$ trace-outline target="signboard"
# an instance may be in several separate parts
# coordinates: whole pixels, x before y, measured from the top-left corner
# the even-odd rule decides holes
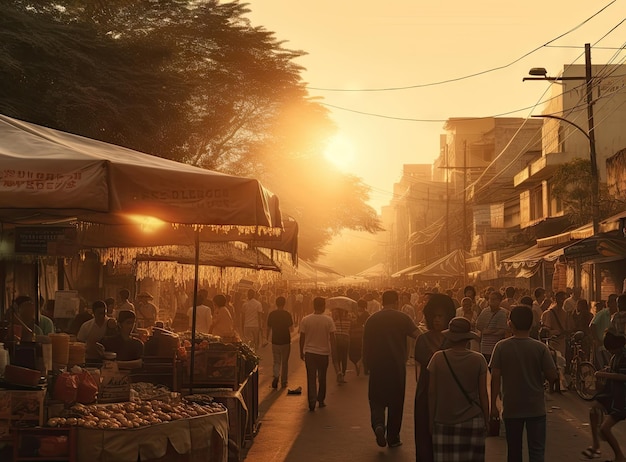
[[[59,245],[65,243],[65,247],[73,248],[71,244],[75,242],[77,234],[77,229],[73,226],[34,226],[30,227],[15,227],[15,252],[36,255],[59,255],[57,248],[64,247]]]
[[[63,291],[56,291],[55,295],[54,316],[55,318],[72,319],[78,314],[80,301],[78,291],[74,290],[67,290]]]
[[[598,256],[597,245],[598,241],[595,239],[591,239],[589,240],[584,240],[568,247],[564,248],[564,256],[568,258],[576,258],[592,256]]]

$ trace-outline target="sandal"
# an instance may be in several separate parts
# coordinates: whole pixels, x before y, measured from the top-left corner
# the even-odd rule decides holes
[[[601,451],[590,446],[589,447],[582,451],[582,455],[586,458],[589,459],[593,459],[600,458],[601,454]]]

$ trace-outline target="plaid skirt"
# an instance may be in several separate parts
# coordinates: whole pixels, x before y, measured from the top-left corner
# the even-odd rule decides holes
[[[469,420],[458,424],[450,425],[434,423],[433,437],[434,462],[477,462],[484,461],[485,455],[485,425],[483,416],[481,414]]]

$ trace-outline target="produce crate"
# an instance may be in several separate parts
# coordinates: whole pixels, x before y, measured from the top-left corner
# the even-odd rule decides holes
[[[143,364],[141,368],[132,370],[130,374],[130,383],[145,382],[167,386],[171,391],[180,392],[183,381],[184,370],[182,361],[167,357],[144,356],[143,360]]]
[[[46,390],[29,391],[7,390],[0,390],[0,437],[7,437],[10,428],[36,427],[43,425],[44,409],[44,401]]]
[[[236,391],[239,387],[241,376],[240,370],[242,366],[239,358],[237,349],[226,349],[214,350],[208,349],[195,352],[194,365],[193,383],[189,384],[190,378],[190,368],[191,354],[188,355],[188,359],[183,377],[183,387],[189,386],[207,388],[228,388]]]

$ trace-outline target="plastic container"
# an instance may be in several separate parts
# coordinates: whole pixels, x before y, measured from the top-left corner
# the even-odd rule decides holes
[[[70,335],[63,333],[50,333],[49,335],[52,345],[52,361],[54,365],[67,366],[69,359],[69,351]]]
[[[86,344],[81,342],[70,342],[69,345],[68,363],[68,367],[75,365],[84,365],[86,361],[85,354],[86,356]]]

